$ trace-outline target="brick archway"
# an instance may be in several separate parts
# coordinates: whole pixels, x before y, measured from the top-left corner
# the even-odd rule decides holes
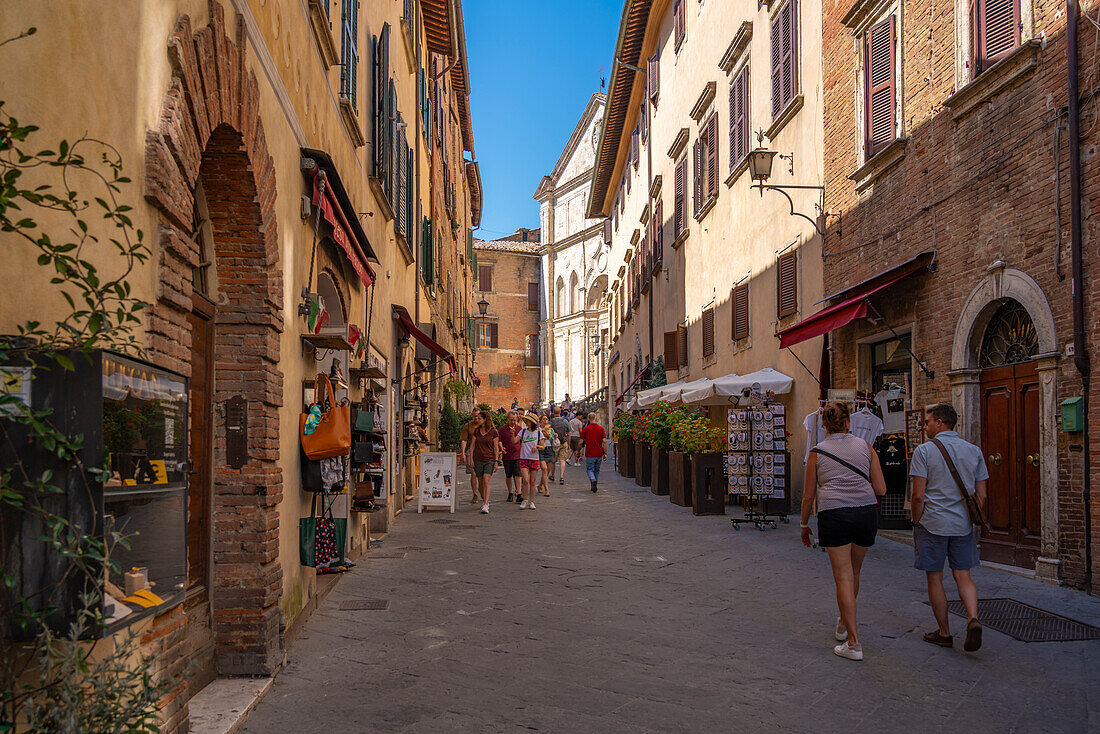
[[[282,404],[283,377],[279,367],[279,335],[283,329],[283,295],[274,204],[276,197],[274,168],[259,115],[259,89],[255,75],[246,68],[244,20],[235,14],[230,35],[221,5],[210,1],[210,24],[193,31],[189,17],[181,15],[167,41],[172,75],[156,129],[147,130],[145,146],[145,198],[159,213],[155,252],[158,259],[157,295],[148,316],[149,350],[155,361],[189,376],[191,372],[191,336],[187,319],[192,307],[192,270],[199,262],[200,251],[193,235],[194,191],[201,179],[209,207],[219,288],[214,341],[215,403],[238,394],[248,401],[248,461],[241,469],[230,468],[226,461],[224,419],[214,421],[211,601],[216,667],[220,674],[264,674],[272,672],[282,657],[278,613],[283,579],[279,562],[279,514],[283,480],[279,464],[279,409]]]

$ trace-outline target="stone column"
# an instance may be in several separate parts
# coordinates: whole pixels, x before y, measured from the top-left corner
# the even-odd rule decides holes
[[[947,373],[951,384],[952,396],[952,402],[959,416],[959,423],[955,428],[961,438],[974,444],[981,446],[981,437],[980,370],[973,368],[954,369]]]
[[[1036,563],[1036,574],[1041,580],[1057,583],[1061,580],[1061,563],[1059,559],[1058,478],[1058,429],[1057,368],[1060,354],[1055,352],[1038,355],[1037,369],[1040,387],[1039,426],[1040,431],[1039,464],[1041,527],[1041,548]]]

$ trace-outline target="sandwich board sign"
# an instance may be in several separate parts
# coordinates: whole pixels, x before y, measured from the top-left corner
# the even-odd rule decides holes
[[[422,512],[424,507],[439,506],[449,506],[451,514],[455,511],[456,499],[455,485],[457,480],[456,461],[456,454],[452,452],[420,453],[420,468],[417,512]]]

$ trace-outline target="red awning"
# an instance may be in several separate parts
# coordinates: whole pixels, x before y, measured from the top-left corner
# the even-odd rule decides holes
[[[856,291],[846,299],[814,314],[794,325],[776,333],[780,340],[780,348],[787,348],[846,325],[856,319],[866,316],[867,312],[866,298],[895,284],[924,269],[923,267],[904,268],[901,272],[889,273],[893,276],[883,280],[878,277],[864,282],[868,285]]]
[[[618,405],[622,403],[627,393],[632,389],[642,376],[648,372],[649,366],[647,363],[647,366],[638,372],[638,373],[629,385],[627,386],[616,400],[614,405]]]
[[[312,205],[320,207],[325,219],[333,228],[333,238],[345,252],[352,266],[366,287],[371,287],[376,275],[368,262],[363,248],[351,234],[353,230],[333,194],[332,186],[326,181],[323,198],[320,192],[320,180],[324,173],[318,165],[309,172],[312,179]]]
[[[442,360],[447,362],[453,372],[457,372],[457,366],[453,355],[417,327],[407,310],[403,306],[393,305],[393,311],[396,318],[406,333],[425,346]]]

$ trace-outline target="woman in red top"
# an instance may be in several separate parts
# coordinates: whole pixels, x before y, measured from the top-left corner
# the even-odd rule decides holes
[[[521,427],[518,413],[514,410],[507,413],[507,422],[498,431],[503,457],[503,465],[508,493],[507,502],[521,501],[522,495],[520,460],[521,444],[518,437]]]
[[[489,414],[484,411],[479,411],[477,418],[477,426],[472,433],[472,450],[474,474],[479,486],[479,492],[483,500],[481,514],[488,514],[491,485],[491,477],[496,464],[500,460],[501,450],[498,432],[495,427]]]

